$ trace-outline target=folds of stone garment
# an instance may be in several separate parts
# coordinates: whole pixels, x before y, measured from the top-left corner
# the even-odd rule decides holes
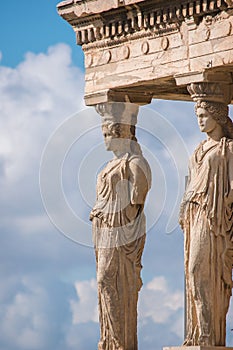
[[[140,154],[126,154],[109,162],[99,175],[97,182],[97,201],[91,213],[91,217],[93,224],[93,237],[96,254],[97,275],[101,337],[98,350],[137,350],[137,307],[138,293],[142,284],[140,276],[141,267],[141,258],[144,246],[146,229],[145,224],[145,216],[143,210],[145,198],[150,186],[150,168],[143,156]]]
[[[222,138],[221,140],[207,147],[205,145],[206,141],[202,142],[197,148],[191,158],[189,168],[189,179],[181,207],[181,215],[180,219],[185,235],[185,265],[187,309],[186,339],[183,345],[207,345],[224,346],[226,334],[226,315],[228,310],[232,287],[233,240],[233,140]]]

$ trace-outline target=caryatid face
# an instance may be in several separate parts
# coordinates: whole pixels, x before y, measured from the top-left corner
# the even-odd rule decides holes
[[[217,122],[209,112],[205,109],[201,107],[199,107],[196,112],[198,120],[198,124],[201,131],[202,132],[210,133],[212,131],[218,126],[218,124]]]
[[[104,138],[106,149],[106,150],[111,151],[116,151],[120,148],[119,147],[120,138],[116,136],[116,135],[113,131],[109,129],[107,125],[103,125],[102,130]]]

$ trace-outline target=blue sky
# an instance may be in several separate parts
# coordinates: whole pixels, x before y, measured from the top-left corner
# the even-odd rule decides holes
[[[72,57],[77,62],[80,67],[83,67],[83,56],[81,48],[75,45],[75,35],[71,27],[57,13],[56,6],[59,2],[55,0],[41,0],[39,3],[34,0],[23,0],[19,2],[15,0],[11,1],[4,1],[1,5],[0,19],[1,27],[0,41],[2,56],[2,64],[7,66],[14,67],[22,61],[26,52],[31,51],[35,53],[46,52],[48,45],[54,45],[61,42],[66,43],[72,47]]]
[[[57,15],[56,8],[57,1],[51,0],[34,1],[30,0],[2,2],[0,18],[1,27],[0,42],[1,59],[0,64],[0,209],[1,216],[0,277],[2,282],[0,292],[0,350],[91,350],[96,349],[99,335],[95,275],[95,262],[91,239],[91,228],[89,220],[89,213],[95,198],[95,183],[98,170],[112,157],[104,148],[100,125],[100,118],[92,108],[85,108],[83,100],[84,87],[83,55],[80,47],[76,47],[73,29]],[[151,105],[140,109],[137,136],[146,157],[150,163],[153,175],[153,185],[147,200],[146,210],[148,231],[147,240],[143,257],[143,288],[140,294],[138,331],[140,349],[154,350],[170,345],[181,345],[183,336],[183,235],[177,224],[178,199],[183,191],[188,157],[203,137],[198,129],[192,103],[153,100]],[[57,189],[53,178],[56,161],[66,149],[62,167],[62,188],[66,202],[71,210],[67,213],[61,210],[60,201],[56,201]],[[39,183],[40,175],[42,184],[51,186],[46,192],[54,205],[52,209],[43,205]],[[228,321],[227,344],[233,346],[232,335],[233,322],[232,311]],[[48,164],[43,163],[46,157],[52,161]]]

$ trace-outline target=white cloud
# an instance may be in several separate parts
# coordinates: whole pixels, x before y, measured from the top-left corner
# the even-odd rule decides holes
[[[160,292],[166,291],[168,287],[167,286],[167,282],[163,276],[159,276],[161,277],[156,277],[145,286],[146,289],[154,291],[162,291]]]
[[[139,295],[139,317],[138,321],[139,325],[139,332],[142,342],[145,341],[142,329],[155,327],[157,325],[163,325],[166,329],[164,334],[168,331],[177,335],[181,342],[183,331],[183,291],[175,290],[171,287],[169,288],[168,283],[164,276],[160,276],[154,278],[143,287]],[[70,304],[73,322],[69,332],[70,337],[69,341],[69,345],[73,347],[77,346],[79,340],[75,336],[75,325],[86,324],[86,330],[91,326],[87,323],[94,322],[98,322],[97,297],[97,288],[95,279],[90,280],[75,282],[75,287],[78,299],[78,300],[71,299]],[[158,334],[154,334],[153,337],[158,337]]]
[[[39,190],[38,179],[41,154],[48,138],[57,126],[66,118],[84,107],[83,96],[84,74],[76,67],[72,66],[70,48],[62,44],[49,48],[47,54],[38,54],[28,53],[24,61],[14,69],[0,66],[0,188],[1,192],[0,205],[2,218],[1,223],[1,239],[0,255],[3,262],[0,273],[4,276],[4,283],[0,290],[0,347],[5,350],[26,349],[48,350],[53,349],[93,349],[97,343],[99,328],[98,323],[96,281],[90,278],[94,275],[94,252],[65,241],[57,235],[52,236],[53,228],[49,223],[42,207]],[[153,278],[153,271],[148,272],[147,282],[140,293],[139,314],[139,331],[141,342],[147,350],[164,345],[168,331],[170,344],[180,341],[183,327],[183,291],[169,284],[167,277],[173,270],[179,277],[183,272],[177,262],[183,259],[176,256],[178,246],[182,245],[182,240],[170,240],[171,249],[167,239],[159,240],[159,236],[154,235],[158,256],[155,257],[153,240],[147,250],[147,264],[151,266],[156,262],[156,271],[163,270],[162,276]],[[190,152],[199,141],[198,129],[194,126],[197,120],[190,115],[192,106],[162,101],[153,106],[173,123],[181,134]],[[78,146],[82,144],[82,153],[79,147],[74,147],[72,177],[68,168],[66,175],[69,193],[77,207],[84,207],[77,198],[75,185],[70,185],[71,177],[77,179],[76,172],[77,154],[88,154],[91,142],[96,142],[95,134],[90,131],[86,139],[82,139]],[[161,155],[160,164],[166,172],[169,159],[156,149],[153,139],[148,142],[148,149]],[[89,177],[95,176],[96,172],[91,167],[82,187],[85,196],[85,187],[90,186],[89,193],[94,186],[94,182],[90,185]],[[155,207],[161,198],[157,195],[152,198],[149,210],[154,214]],[[103,165],[103,160],[101,152],[96,152],[95,164]],[[85,129],[87,121],[84,116],[76,126]],[[92,232],[89,226],[87,232],[74,227],[83,237]],[[171,138],[170,143],[173,153],[177,153],[176,142]],[[160,187],[160,179],[154,173],[154,186]],[[169,171],[170,185],[174,187],[174,173]],[[58,284],[65,275],[66,285]],[[172,204],[172,192],[169,187],[169,200]],[[76,296],[71,293],[75,285]],[[167,253],[165,266],[162,260]],[[24,278],[26,273],[34,278]],[[149,337],[152,345],[147,347]],[[92,164],[90,155],[87,163]],[[86,220],[89,216],[85,210]],[[40,275],[40,281],[35,282]],[[55,312],[61,309],[59,315]],[[52,313],[50,307],[51,303],[53,308]]]
[[[73,262],[78,263],[77,256],[73,254],[78,251],[78,247],[74,248],[58,236],[50,234],[55,231],[48,219],[42,205],[39,189],[39,170],[41,154],[48,138],[61,121],[84,107],[83,96],[83,88],[84,84],[83,73],[71,63],[71,49],[66,45],[60,44],[48,49],[47,54],[27,54],[24,62],[14,68],[0,66],[0,179],[1,245],[0,249],[1,263],[0,276],[4,281],[0,294],[0,348],[9,350],[20,349],[39,349],[64,348],[60,344],[62,337],[63,322],[69,322],[68,297],[61,296],[63,285],[60,281],[63,270],[67,268],[66,275],[73,269]],[[79,257],[86,267],[84,261],[88,255],[84,250]],[[52,290],[57,283],[61,289]],[[61,308],[64,313],[62,319],[59,312]],[[38,287],[39,283],[43,283],[43,287]]]
[[[98,322],[98,318],[97,297],[97,287],[96,282],[93,278],[89,281],[83,281],[75,283],[75,287],[78,299],[78,301],[72,300],[70,301],[70,305],[72,313],[73,324],[85,323],[90,322]]]
[[[48,303],[47,295],[43,288],[33,286],[28,279],[23,279],[22,284],[24,291],[18,292],[14,297],[11,303],[6,305],[1,313],[1,338],[6,340],[9,344],[21,349],[40,349],[44,347],[46,343],[47,330],[49,329],[49,325],[48,318],[46,314],[46,306]]]
[[[0,95],[3,102],[0,106],[0,137],[1,143],[0,156],[5,165],[4,170],[8,181],[14,182],[19,181],[24,175],[29,173],[33,164],[38,161],[44,145],[48,137],[61,120],[63,120],[71,113],[83,108],[83,83],[82,74],[78,68],[72,66],[70,48],[65,45],[61,44],[53,47],[49,48],[47,54],[38,54],[28,53],[24,62],[15,68],[0,67]]]
[[[179,315],[178,311],[183,310],[183,291],[177,290],[173,290],[173,288],[168,286],[167,281],[164,276],[160,276],[154,278],[143,287],[140,294],[139,303],[139,320],[143,323],[150,322],[150,318],[154,323],[161,324],[165,324],[169,322],[174,316]],[[179,335],[182,335],[182,327],[179,331]]]

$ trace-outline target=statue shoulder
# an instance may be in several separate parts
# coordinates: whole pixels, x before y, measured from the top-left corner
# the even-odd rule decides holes
[[[131,155],[128,160],[129,162],[129,168],[133,171],[131,172],[139,174],[143,173],[146,178],[150,188],[151,186],[151,177],[152,179],[151,170],[149,164],[145,158],[144,159],[143,155],[133,154],[135,155]]]
[[[128,159],[129,162],[139,163],[137,164],[143,163],[148,164],[147,160],[145,159],[143,155],[139,154],[131,154]]]
[[[200,150],[198,149],[201,149],[207,141],[206,139],[204,140],[202,140],[196,147],[194,151],[194,154]]]
[[[191,155],[189,159],[189,168],[191,168],[196,164],[197,154],[202,150],[204,143],[205,145],[206,140],[204,140],[200,142],[196,147]]]
[[[143,155],[139,155],[137,154],[135,155],[131,155],[128,159],[130,167],[131,166],[136,166],[140,167],[144,169],[147,169],[147,171],[151,171],[148,161],[145,159]]]

